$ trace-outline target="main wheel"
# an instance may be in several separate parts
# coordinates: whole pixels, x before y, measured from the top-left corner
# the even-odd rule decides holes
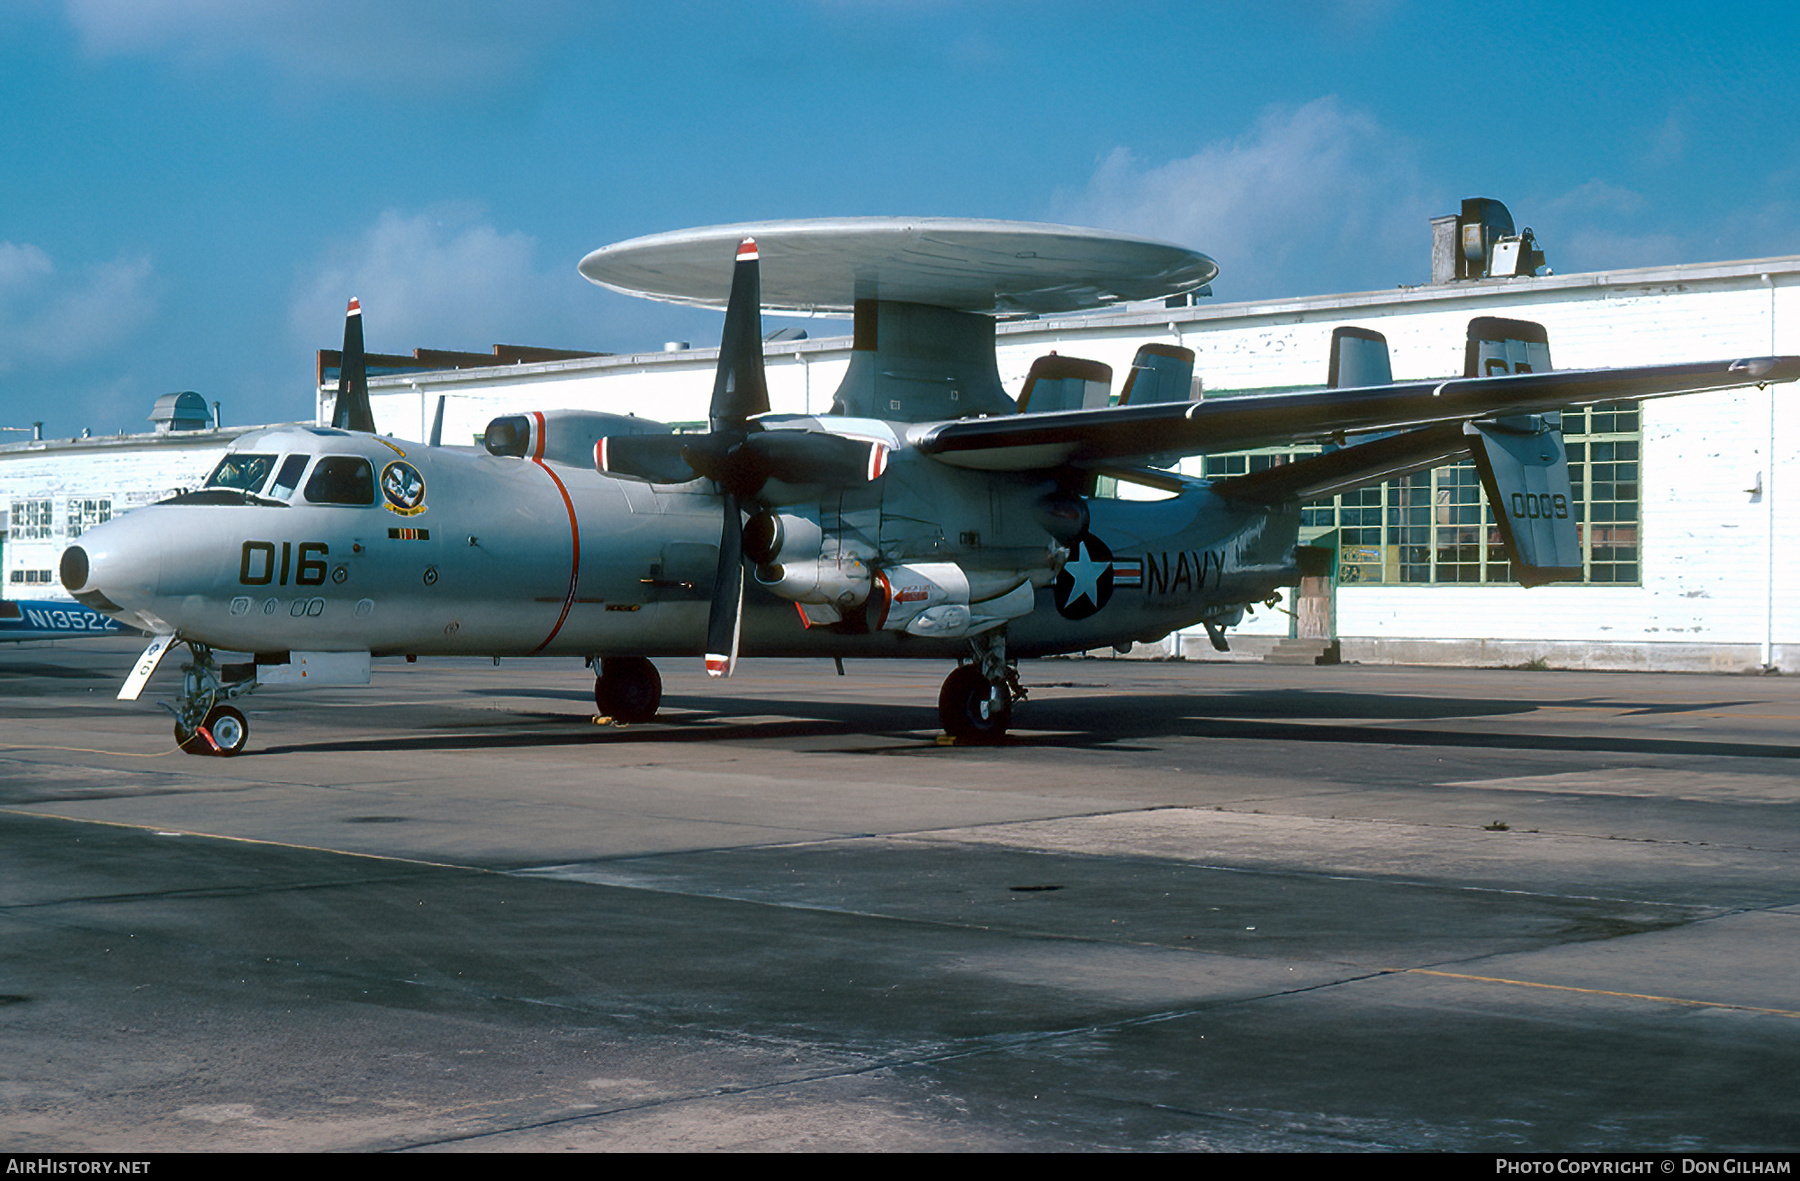
[[[626,723],[642,723],[653,719],[660,705],[662,686],[660,676],[655,667],[647,658],[606,658],[601,661],[601,672],[595,683],[595,703],[600,713]]]
[[[975,665],[962,665],[945,679],[939,698],[940,721],[946,733],[960,741],[982,743],[996,742],[1003,738],[1010,723],[1011,700],[1005,685],[992,685]]]

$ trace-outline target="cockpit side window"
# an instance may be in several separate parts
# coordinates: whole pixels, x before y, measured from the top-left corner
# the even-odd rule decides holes
[[[369,505],[375,502],[375,490],[372,466],[366,458],[348,456],[325,456],[318,461],[306,483],[304,493],[305,499],[315,504],[358,505]]]
[[[259,493],[275,464],[276,455],[265,453],[227,453],[206,481],[206,487],[232,489],[253,493]]]
[[[311,456],[304,454],[292,454],[285,458],[269,491],[270,496],[279,499],[289,499],[299,486],[301,477]]]

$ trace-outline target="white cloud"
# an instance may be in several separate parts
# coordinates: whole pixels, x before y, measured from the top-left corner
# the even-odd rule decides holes
[[[1205,145],[1196,155],[1150,166],[1120,147],[1102,161],[1082,193],[1060,196],[1054,215],[1060,220],[1096,225],[1179,242],[1210,254],[1220,262],[1219,296],[1234,299],[1384,287],[1429,277],[1429,217],[1451,207],[1422,182],[1413,145],[1366,113],[1348,109],[1330,95],[1295,109],[1269,109],[1246,135]]]
[[[513,74],[554,43],[560,31],[580,9],[542,0],[515,0],[503,8],[476,0],[223,0],[64,0],[64,11],[85,52],[94,57],[136,55],[172,58],[185,66],[208,65],[245,57],[259,58],[294,80],[375,86],[463,87]]]
[[[390,209],[356,239],[329,248],[323,262],[299,282],[289,315],[295,337],[310,344],[332,339],[349,297],[358,297],[364,305],[367,346],[374,352],[406,352],[418,346],[479,350],[497,342],[577,346],[597,333],[588,286],[575,275],[573,262],[545,273],[536,268],[536,241],[521,232],[504,233],[481,220],[470,207],[449,205],[411,215]]]
[[[100,354],[147,324],[156,306],[152,292],[153,266],[147,258],[124,257],[82,268],[72,275],[64,275],[45,251],[35,245],[0,242],[0,372],[35,364],[69,364]]]
[[[1640,213],[1648,204],[1641,193],[1594,178],[1547,203],[1546,208],[1552,215],[1564,217],[1599,216],[1617,216]]]

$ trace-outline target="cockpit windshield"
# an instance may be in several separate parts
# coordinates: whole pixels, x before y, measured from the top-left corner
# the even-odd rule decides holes
[[[259,493],[274,466],[277,456],[269,453],[227,453],[206,481],[206,488],[231,489],[251,493]]]
[[[291,454],[284,460],[268,495],[278,499],[289,500],[299,486],[301,477],[310,458],[307,454]]]

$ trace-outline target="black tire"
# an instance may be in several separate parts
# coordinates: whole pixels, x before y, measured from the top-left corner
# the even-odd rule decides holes
[[[976,743],[994,743],[1003,739],[1010,724],[1011,700],[1005,686],[998,687],[999,702],[996,709],[993,694],[995,689],[975,665],[959,666],[946,678],[939,696],[940,721],[946,733],[961,742]]]
[[[179,748],[185,753],[193,755],[211,755],[213,751],[211,746],[196,730],[186,727],[178,720],[174,725],[174,737]]]
[[[247,743],[248,725],[244,715],[235,708],[227,705],[218,705],[209,711],[201,725],[212,737],[211,743],[196,730],[190,729],[178,722],[174,726],[174,736],[179,747],[186,753],[197,755],[213,755],[231,757],[241,753]]]
[[[216,754],[222,757],[231,757],[240,753],[246,746],[249,730],[245,716],[236,708],[226,705],[219,705],[209,711],[204,724],[217,747]]]
[[[601,661],[601,672],[595,683],[595,703],[600,713],[626,723],[648,722],[654,718],[660,705],[662,686],[660,675],[650,660],[641,658],[608,658]]]

